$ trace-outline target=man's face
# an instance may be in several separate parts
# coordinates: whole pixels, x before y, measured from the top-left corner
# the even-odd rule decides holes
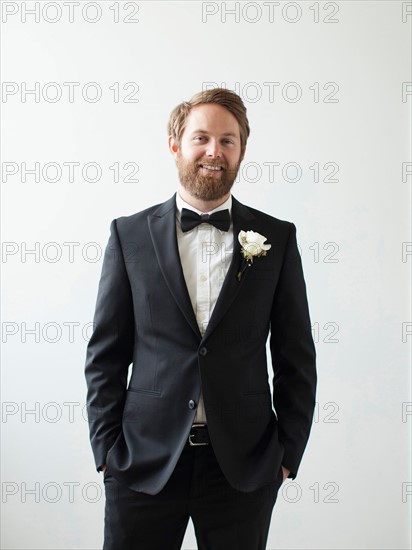
[[[172,137],[169,138],[170,151],[174,154],[182,186],[194,197],[207,201],[217,200],[225,196],[230,190],[236,178],[244,153],[241,149],[239,126],[237,120],[227,109],[217,104],[202,104],[192,108],[186,122],[186,126],[182,136],[180,148]]]

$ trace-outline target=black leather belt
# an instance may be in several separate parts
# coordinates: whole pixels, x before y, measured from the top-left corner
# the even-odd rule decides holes
[[[205,424],[193,424],[191,430],[190,434],[188,439],[190,446],[201,446],[210,444],[210,440],[207,425]]]

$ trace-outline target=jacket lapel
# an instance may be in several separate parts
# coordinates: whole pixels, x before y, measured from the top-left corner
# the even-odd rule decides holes
[[[170,291],[182,313],[200,341],[201,335],[193,309],[187,288],[181,264],[177,242],[176,229],[176,193],[173,197],[161,205],[153,214],[148,217],[148,224],[153,244],[159,265],[167,285]]]

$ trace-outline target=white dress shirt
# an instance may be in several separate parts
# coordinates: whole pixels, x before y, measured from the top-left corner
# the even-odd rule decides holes
[[[182,208],[187,208],[199,214],[206,213],[211,214],[220,210],[228,209],[231,213],[232,199],[231,195],[222,205],[208,212],[201,212],[185,202],[177,191],[176,196],[177,211],[176,216],[177,242],[184,276],[191,301],[196,317],[200,331],[203,336],[210,319],[231,261],[233,252],[233,226],[232,222],[228,231],[222,231],[207,223],[203,223],[191,230],[184,233],[181,228],[180,217]],[[194,423],[207,423],[202,393],[201,393],[196,412]]]

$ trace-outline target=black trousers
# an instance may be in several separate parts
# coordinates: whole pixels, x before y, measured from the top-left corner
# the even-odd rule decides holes
[[[155,496],[132,490],[120,483],[106,470],[104,480],[106,498],[104,536],[104,550],[180,550],[189,519],[192,518],[199,550],[265,550],[272,512],[283,479],[281,467],[276,479],[271,483],[250,493],[239,492],[228,483],[219,466],[211,445],[193,447],[187,443],[173,473],[163,490]]]

